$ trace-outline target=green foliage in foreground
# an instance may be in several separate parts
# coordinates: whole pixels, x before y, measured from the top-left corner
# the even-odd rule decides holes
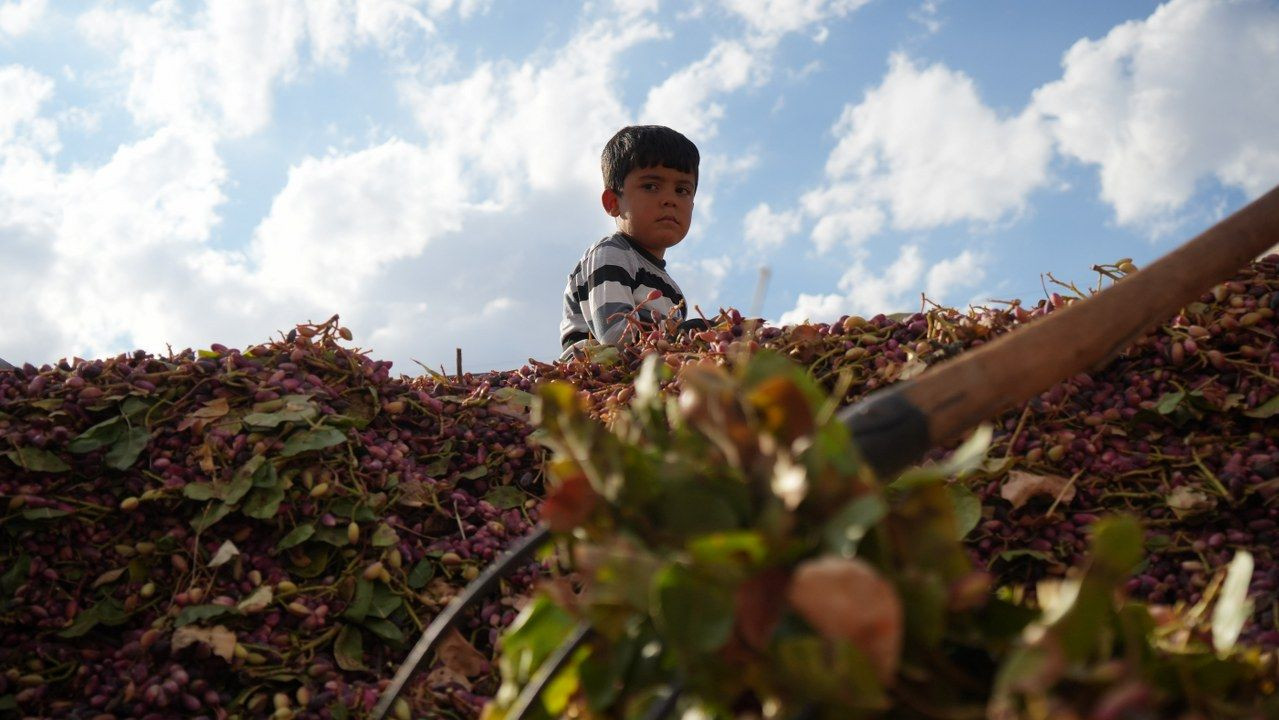
[[[541,665],[583,622],[594,630],[541,695],[537,712],[546,716],[639,718],[674,685],[683,689],[675,717],[868,718],[1278,717],[1273,657],[1233,645],[1244,617],[1251,559],[1243,552],[1197,606],[1175,611],[1128,602],[1121,594],[1122,581],[1142,562],[1142,529],[1129,517],[1108,517],[1093,525],[1090,561],[1061,582],[1040,584],[1033,603],[972,566],[960,540],[976,521],[968,494],[952,480],[980,463],[990,432],[981,430],[945,464],[916,469],[886,484],[860,466],[832,403],[798,367],[765,352],[730,372],[708,364],[682,368],[677,397],[657,390],[670,372],[652,356],[637,379],[634,400],[608,427],[589,418],[579,393],[563,382],[542,387],[536,412],[544,442],[556,452],[543,516],[559,534],[558,553],[571,570],[536,596],[505,635],[501,667],[505,683],[485,718],[501,720]]]

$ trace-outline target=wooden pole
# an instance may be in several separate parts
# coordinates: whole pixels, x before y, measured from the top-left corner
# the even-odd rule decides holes
[[[462,350],[459,346],[456,350],[456,371],[457,379],[459,382],[463,380],[462,359]]]

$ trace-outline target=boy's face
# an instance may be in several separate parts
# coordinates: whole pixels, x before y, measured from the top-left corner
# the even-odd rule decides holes
[[[626,177],[620,194],[605,188],[601,199],[605,210],[616,219],[618,230],[628,235],[642,247],[658,258],[662,258],[666,249],[679,243],[687,233],[690,225],[697,180],[694,175],[663,166],[632,170]]]

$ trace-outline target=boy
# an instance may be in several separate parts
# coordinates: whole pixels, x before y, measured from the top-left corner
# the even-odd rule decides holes
[[[681,134],[664,126],[627,126],[616,133],[606,144],[601,159],[604,188],[601,199],[604,210],[616,220],[617,232],[593,244],[569,276],[564,298],[564,313],[560,328],[563,361],[592,340],[604,345],[632,339],[625,317],[634,310],[644,323],[663,316],[683,320],[685,313],[683,294],[665,269],[664,251],[680,242],[688,232],[698,179],[699,153],[695,145]]]

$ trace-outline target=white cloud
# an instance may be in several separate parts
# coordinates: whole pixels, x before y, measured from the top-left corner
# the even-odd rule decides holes
[[[0,36],[7,35],[14,37],[23,35],[30,31],[43,16],[47,7],[47,0],[11,0],[0,4]]]
[[[714,137],[719,120],[724,116],[724,106],[711,98],[737,90],[753,81],[758,82],[766,71],[767,55],[755,52],[739,41],[719,41],[705,57],[671,75],[665,82],[649,91],[643,114],[646,121],[674,127],[697,141]]]
[[[812,25],[834,18],[843,17],[864,5],[870,0],[720,0],[723,6],[746,21],[755,32],[766,37],[775,38],[785,34],[802,30]]]
[[[847,185],[850,194],[885,205],[896,229],[923,229],[964,220],[992,222],[1023,210],[1028,193],[1047,182],[1052,145],[1035,112],[1025,111],[1014,117],[1002,118],[982,102],[970,77],[938,64],[922,69],[904,55],[895,54],[882,84],[866,93],[861,103],[846,108],[833,130],[840,140],[827,161],[826,172],[832,186]]]
[[[1159,7],[1148,19],[1120,24],[1099,40],[1080,40],[1063,57],[1064,77],[1037,90],[1033,106],[1048,118],[1062,153],[1099,167],[1102,198],[1113,206],[1120,223],[1146,223],[1166,220],[1191,198],[1200,179],[1212,178],[1254,197],[1279,179],[1279,133],[1274,132],[1279,106],[1279,46],[1279,9],[1272,3],[1253,0],[1226,3],[1207,0],[1173,0]]]
[[[202,11],[188,15],[176,0],[159,0],[143,11],[106,5],[94,8],[79,17],[79,29],[95,46],[119,54],[117,72],[128,88],[126,106],[137,122],[147,127],[199,124],[214,128],[225,137],[240,137],[259,131],[270,122],[276,88],[296,78],[307,66],[302,53],[309,47],[311,61],[318,65],[344,66],[352,50],[368,43],[391,49],[411,37],[435,33],[434,19],[452,11],[464,18],[487,8],[487,3],[465,0],[459,4],[449,0],[287,0],[265,3],[243,0],[221,0],[207,4]]]
[[[942,0],[923,0],[917,9],[911,12],[909,16],[914,21],[923,26],[927,34],[934,35],[939,32],[943,24],[942,20],[938,18],[938,13]]]
[[[633,18],[645,14],[657,12],[659,5],[659,0],[613,0],[613,7],[625,18]]]
[[[761,203],[747,213],[743,221],[743,229],[747,243],[759,251],[766,251],[780,246],[791,236],[799,232],[801,228],[801,220],[799,212],[794,210],[788,211],[774,212],[767,203]]]
[[[5,254],[6,271],[13,267],[12,288],[0,310],[0,324],[7,328],[5,339],[28,357],[49,359],[46,353],[103,355],[118,351],[123,338],[162,350],[164,341],[183,336],[183,322],[192,320],[207,303],[196,260],[216,220],[216,209],[223,199],[219,188],[226,174],[209,137],[168,129],[133,144],[122,146],[100,167],[78,167],[60,174],[50,159],[25,154],[20,162],[7,161],[0,168],[0,207],[10,202],[22,210],[15,216],[5,212],[8,223],[0,225],[0,248]]]
[[[342,156],[306,159],[290,170],[286,186],[274,199],[270,212],[257,228],[249,252],[260,288],[273,296],[307,298],[322,306],[342,307],[347,299],[369,290],[366,284],[388,263],[420,254],[432,239],[461,227],[461,216],[466,207],[467,188],[454,179],[462,173],[456,158],[394,139],[376,147]]]
[[[857,183],[842,182],[808,191],[801,199],[801,206],[806,215],[816,220],[810,235],[818,252],[824,253],[839,245],[857,246],[882,230],[886,222],[886,213],[866,195]]]
[[[456,81],[432,85],[418,79],[401,82],[401,93],[433,145],[460,163],[464,177],[495,188],[490,196],[501,205],[512,201],[526,189],[567,191],[600,186],[598,156],[603,142],[630,119],[618,96],[616,56],[637,43],[660,36],[659,28],[650,22],[631,22],[620,29],[604,22],[589,26],[545,62],[482,63],[466,77]]]
[[[985,255],[966,248],[959,256],[943,260],[935,264],[928,270],[924,292],[931,298],[938,299],[948,297],[954,289],[964,287],[976,287],[985,279]]]
[[[52,97],[54,89],[53,81],[28,68],[16,65],[0,66],[0,97],[5,99],[0,105],[0,152],[7,145],[19,140],[48,148],[56,141],[56,125],[50,121],[39,117],[40,106]]]
[[[697,317],[695,306],[700,306],[704,313],[712,316],[717,310],[719,305],[726,301],[722,297],[724,280],[735,265],[733,256],[724,255],[710,258],[670,260],[670,272],[677,281],[688,303],[688,311],[686,317]],[[739,299],[733,298],[739,304],[745,304]]]
[[[837,293],[823,294],[800,294],[793,309],[783,314],[779,322],[787,325],[805,321],[830,322],[845,314],[856,314],[868,317],[880,313],[907,312],[918,309],[921,291],[931,299],[943,302],[951,301],[956,290],[976,288],[984,279],[983,256],[971,250],[964,250],[957,256],[927,266],[917,245],[906,245],[889,267],[879,272],[867,266],[868,253],[863,251],[839,280]]]

